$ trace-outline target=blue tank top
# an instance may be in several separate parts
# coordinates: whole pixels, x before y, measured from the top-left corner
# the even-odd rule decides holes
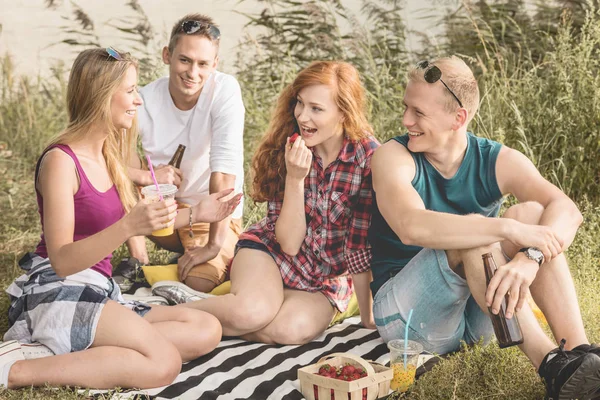
[[[503,198],[497,183],[495,169],[496,161],[502,144],[483,138],[479,138],[468,131],[467,149],[463,160],[455,175],[449,179],[444,178],[429,162],[422,153],[411,153],[416,166],[416,170],[412,185],[421,197],[427,210],[463,215],[475,213],[490,217],[497,217]],[[392,230],[379,211],[375,198],[371,226],[369,230],[369,239],[372,249],[372,261],[371,265],[373,276],[371,288],[374,295],[385,282],[398,273],[423,247],[405,245]],[[408,149],[408,135],[402,135],[392,138]]]

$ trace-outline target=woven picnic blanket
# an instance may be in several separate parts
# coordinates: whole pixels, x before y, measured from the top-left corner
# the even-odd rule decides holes
[[[209,354],[183,365],[181,373],[171,385],[150,390],[130,391],[117,397],[132,397],[139,393],[153,399],[195,399],[210,400],[249,399],[264,400],[279,399],[292,400],[303,399],[297,377],[297,369],[314,363],[327,354],[338,352],[348,352],[384,364],[389,361],[389,354],[386,346],[376,330],[365,329],[360,326],[358,317],[354,317],[328,329],[319,337],[307,344],[298,346],[269,345],[236,339],[224,339],[216,349]]]

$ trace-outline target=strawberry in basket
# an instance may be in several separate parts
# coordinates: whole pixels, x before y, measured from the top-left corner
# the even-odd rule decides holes
[[[315,374],[326,377],[350,382],[367,376],[366,372],[363,368],[355,366],[351,364],[347,364],[339,368],[334,367],[329,364],[324,364],[320,366],[319,371]],[[314,392],[315,400],[318,400],[318,390],[316,384],[314,387]],[[367,399],[367,390],[365,387],[362,391],[362,398]],[[331,399],[334,399],[334,390],[331,388]],[[348,394],[348,399],[350,399],[350,394]]]

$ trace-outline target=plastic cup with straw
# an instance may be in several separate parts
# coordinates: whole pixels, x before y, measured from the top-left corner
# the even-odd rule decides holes
[[[151,175],[153,181],[156,188],[156,190],[159,196],[160,201],[163,201],[163,197],[161,193],[160,188],[158,183],[154,172],[152,163],[149,155],[146,155],[146,160],[147,158],[148,165]]]
[[[422,345],[415,341],[408,339],[409,328],[413,313],[413,309],[410,309],[405,326],[404,335],[404,339],[395,339],[388,342],[388,347],[390,350],[390,363],[393,370],[393,378],[390,386],[393,391],[405,392],[414,383],[417,365],[419,356],[423,349]]]
[[[404,348],[407,349],[409,348],[408,343],[408,338],[409,328],[411,320],[412,319],[413,309],[410,309],[405,328],[404,344]],[[407,354],[405,350],[404,355],[404,367],[406,370],[407,364]]]
[[[142,195],[146,203],[153,203],[159,201],[168,200],[175,197],[178,189],[175,185],[169,184],[163,184],[159,185],[155,175],[150,157],[146,155],[148,165],[154,185],[145,186],[141,191]],[[171,236],[174,232],[174,223],[172,222],[165,227],[152,232],[152,236]]]

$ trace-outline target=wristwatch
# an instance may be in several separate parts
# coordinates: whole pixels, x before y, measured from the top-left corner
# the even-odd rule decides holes
[[[538,248],[534,247],[526,247],[528,248],[523,248],[519,250],[519,252],[523,252],[527,257],[528,259],[536,261],[540,267],[544,260],[544,256],[542,252]]]

